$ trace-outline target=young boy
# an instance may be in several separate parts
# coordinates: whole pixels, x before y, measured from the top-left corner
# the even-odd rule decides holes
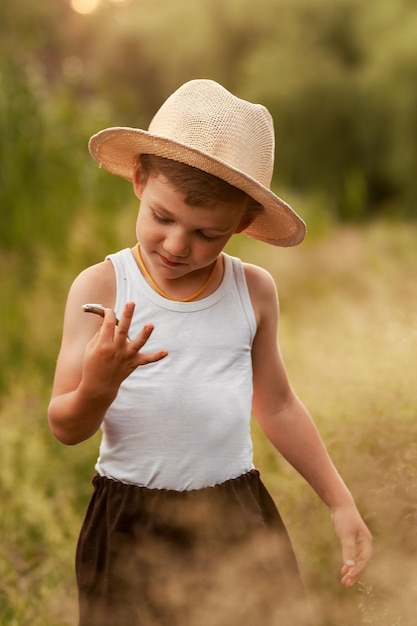
[[[312,420],[289,383],[277,342],[278,304],[273,278],[264,270],[224,254],[223,249],[233,234],[241,232],[273,245],[292,246],[302,242],[306,226],[293,210],[269,190],[273,170],[274,134],[271,116],[263,106],[240,100],[212,80],[193,80],[180,87],[160,108],[148,129],[114,128],[101,131],[90,139],[90,152],[102,167],[131,181],[140,205],[136,228],[137,246],[120,251],[81,273],[71,287],[66,308],[62,341],[48,416],[52,433],[65,444],[74,445],[92,436],[100,427],[103,432],[92,497],[78,543],[76,563],[80,602],[80,626],[169,624],[181,626],[305,624],[302,587],[294,555],[280,516],[253,465],[250,421],[252,410],[268,438],[329,506],[333,524],[343,550],[342,584],[355,585],[371,558],[371,537],[348,490],[331,461]],[[104,306],[104,319],[83,313],[83,305],[96,302]]]

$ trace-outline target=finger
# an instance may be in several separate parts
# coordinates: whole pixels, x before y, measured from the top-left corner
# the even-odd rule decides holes
[[[355,562],[353,560],[345,563],[344,564],[341,571],[342,575],[341,582],[347,587],[351,587],[357,582],[358,578],[356,574],[355,566]]]
[[[153,324],[149,323],[144,326],[139,334],[135,339],[131,341],[131,346],[134,350],[138,351],[142,349],[145,345],[152,333],[154,329]]]
[[[360,579],[349,572],[343,576],[342,577],[341,581],[344,586],[349,588],[353,587],[358,581]]]
[[[99,332],[103,338],[113,338],[116,324],[116,317],[114,311],[110,308],[105,308],[104,315],[102,322],[101,327]]]
[[[137,350],[138,354],[140,353],[141,359],[141,364],[145,364],[153,362],[160,360],[168,355],[168,352],[165,350],[161,350],[151,353],[144,353],[140,352],[145,345],[148,340],[154,329],[153,324],[146,324],[134,342],[131,342],[132,347]]]
[[[118,323],[118,332],[117,334],[121,341],[124,342],[128,339],[130,341],[129,335],[129,331],[134,311],[135,307],[135,303],[133,302],[126,303],[121,317]]]
[[[140,361],[139,365],[145,365],[151,363],[156,362],[164,358],[168,355],[168,352],[164,350],[162,350],[152,353],[144,353],[138,352],[138,355],[140,359]]]
[[[341,543],[343,563],[351,567],[355,564],[357,556],[357,540],[356,529],[349,530],[345,529],[341,530],[339,539]]]
[[[146,324],[141,331],[136,339],[130,342],[130,347],[140,355],[140,364],[145,364],[156,361],[160,360],[168,355],[168,352],[165,350],[161,350],[151,353],[144,353],[140,352],[145,345],[148,340],[154,329],[153,324]]]
[[[345,558],[342,570],[342,583],[349,587],[353,586],[359,580],[369,563],[372,555],[372,543],[371,536],[361,536],[358,540],[355,546],[356,555],[355,559]]]
[[[359,577],[367,567],[371,559],[372,555],[372,538],[370,534],[359,537],[357,545],[357,556],[355,566],[355,572]]]

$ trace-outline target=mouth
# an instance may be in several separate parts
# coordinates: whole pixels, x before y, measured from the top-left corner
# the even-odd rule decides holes
[[[159,257],[162,263],[168,267],[177,267],[183,265],[183,263],[179,262],[172,261],[164,256],[160,254],[159,253]]]

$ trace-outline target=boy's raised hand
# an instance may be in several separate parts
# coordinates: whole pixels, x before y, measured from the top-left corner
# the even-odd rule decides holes
[[[372,555],[372,537],[370,532],[359,513],[355,505],[333,510],[331,516],[332,521],[336,534],[341,542],[343,561],[344,564],[341,571],[342,575],[341,582],[347,587],[351,587],[357,583],[368,565]]]
[[[78,326],[70,314],[69,330],[64,335],[63,343],[58,359],[52,395],[48,410],[48,417],[51,430],[56,438],[67,445],[74,445],[91,437],[100,427],[106,411],[117,395],[121,382],[139,366],[157,361],[168,355],[165,350],[149,353],[142,352],[153,330],[152,324],[147,324],[133,341],[127,340],[135,303],[127,303],[118,326],[113,309],[107,308],[104,312],[104,318],[99,328],[91,324]],[[79,305],[74,309],[79,311]]]
[[[128,302],[125,306],[123,313],[117,326],[116,319],[113,309],[105,308],[104,317],[100,329],[88,344],[86,348],[83,367],[83,376],[92,382],[99,377],[100,385],[107,385],[111,388],[119,387],[122,381],[128,376],[139,366],[158,361],[167,356],[167,351],[163,350],[150,353],[145,353],[141,351],[152,333],[154,328],[152,324],[146,324],[137,337],[131,340],[129,338],[129,330],[135,306],[134,302]]]

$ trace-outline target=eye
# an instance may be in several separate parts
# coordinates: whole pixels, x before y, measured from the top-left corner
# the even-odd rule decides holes
[[[204,240],[205,241],[212,242],[219,238],[217,237],[219,236],[209,236],[204,233],[201,231],[196,231],[197,236]]]
[[[163,224],[167,224],[172,222],[172,220],[163,217],[159,215],[154,211],[152,211],[152,218],[158,223]]]

